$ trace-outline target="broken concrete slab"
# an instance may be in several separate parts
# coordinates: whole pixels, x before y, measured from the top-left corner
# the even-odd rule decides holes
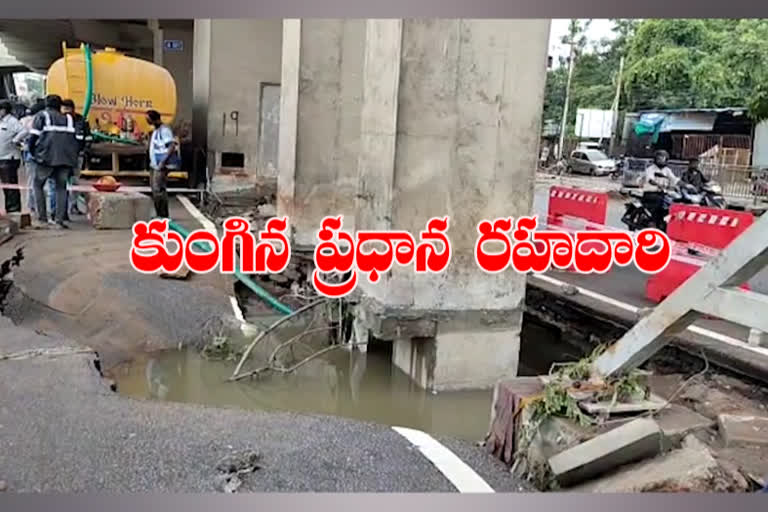
[[[93,192],[88,194],[88,218],[95,229],[130,229],[136,221],[147,221],[152,218],[154,210],[152,201],[149,197],[142,194],[126,192]]]
[[[161,273],[159,277],[166,279],[185,280],[189,278],[190,274],[190,270],[185,267],[183,267],[174,273]]]
[[[594,415],[609,414],[619,414],[640,413],[648,411],[656,411],[661,409],[666,405],[666,401],[656,396],[652,395],[648,400],[642,400],[624,403],[618,402],[613,404],[611,401],[595,402],[584,402],[579,404],[581,408],[590,414]]]
[[[650,419],[644,418],[633,421],[589,440],[565,451],[549,459],[550,470],[560,486],[570,486],[600,475],[617,467],[657,455],[661,451],[662,432],[658,424]]]
[[[734,480],[727,472],[722,470],[707,447],[691,435],[685,438],[682,448],[651,459],[627,466],[614,473],[572,488],[571,491],[589,493],[675,492],[744,491],[739,482]]]
[[[655,417],[656,422],[658,423],[664,435],[664,441],[663,450],[668,450],[679,446],[685,437],[691,434],[711,428],[715,426],[715,421],[693,411],[687,408],[676,404],[672,404],[658,413]]]
[[[718,425],[720,433],[725,443],[726,447],[741,445],[768,445],[768,417],[750,416],[742,416],[726,414],[722,414],[718,416]]]
[[[768,333],[754,329],[750,329],[748,340],[748,345],[755,347],[768,347]]]

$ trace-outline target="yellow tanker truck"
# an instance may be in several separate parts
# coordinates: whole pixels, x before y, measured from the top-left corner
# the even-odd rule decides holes
[[[75,102],[78,112],[88,119],[94,138],[82,176],[87,177],[114,176],[148,178],[148,141],[152,128],[146,121],[145,111],[152,109],[159,112],[166,124],[173,125],[176,116],[177,104],[176,85],[170,73],[162,67],[150,62],[127,56],[111,48],[94,51],[86,44],[77,49],[67,48],[66,43],[62,44],[63,56],[52,64],[47,73],[47,93],[71,99]],[[190,181],[190,174],[185,164],[180,171],[169,173],[169,178]]]

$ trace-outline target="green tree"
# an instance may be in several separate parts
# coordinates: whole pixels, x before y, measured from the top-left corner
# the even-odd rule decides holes
[[[768,117],[768,91],[766,84],[768,65],[768,20],[725,20],[646,20],[640,23],[627,48],[627,71],[625,87],[631,109],[670,108],[709,108],[747,106],[751,116],[759,120]]]
[[[584,35],[588,25],[577,25],[572,22],[569,33],[563,42],[567,44],[570,36],[577,40],[577,55],[571,87],[571,99],[567,125],[572,131],[575,121],[578,108],[610,109],[613,102],[620,59],[626,52],[626,47],[638,23],[636,20],[614,20],[615,37],[608,40],[593,42],[592,46]],[[548,72],[545,92],[544,111],[544,119],[560,122],[563,109],[567,75],[567,67],[563,61],[561,66]]]

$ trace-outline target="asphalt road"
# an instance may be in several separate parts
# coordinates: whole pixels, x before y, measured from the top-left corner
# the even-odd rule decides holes
[[[112,393],[93,367],[93,355],[82,354],[0,361],[0,380],[3,384],[3,399],[0,403],[0,480],[5,480],[9,492],[199,492],[223,490],[223,475],[216,467],[226,457],[258,452],[260,469],[241,476],[242,485],[237,492],[276,491],[357,492],[456,492],[456,488],[413,444],[389,427],[330,417],[220,409],[190,405],[130,400]],[[446,439],[442,441],[496,491],[511,492],[525,489],[511,477],[505,467],[471,443]],[[41,335],[26,329],[12,326],[6,318],[0,317],[0,355],[31,348],[73,346],[64,337]]]
[[[229,298],[233,293],[233,279],[215,273],[196,275],[185,281],[169,280],[137,273],[131,267],[128,257],[131,239],[131,230],[94,231],[83,217],[72,222],[69,232],[24,230],[0,248],[0,257],[9,257],[19,246],[24,248],[25,261],[14,272],[14,280],[21,292],[15,294],[6,312],[16,323],[30,328],[59,332],[69,338],[85,342],[100,353],[109,366],[131,357],[138,352],[200,344],[204,326],[213,319],[233,314]],[[190,229],[196,227],[195,222],[182,206],[173,200],[172,215]]]

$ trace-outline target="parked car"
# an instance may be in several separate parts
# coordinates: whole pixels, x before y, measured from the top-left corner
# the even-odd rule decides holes
[[[576,149],[581,151],[588,150],[596,150],[600,151],[603,149],[600,143],[596,142],[579,142]]]
[[[586,174],[594,176],[600,176],[607,175],[614,171],[616,167],[616,162],[608,157],[606,154],[601,151],[593,149],[577,149],[571,153],[568,163],[568,173]]]

